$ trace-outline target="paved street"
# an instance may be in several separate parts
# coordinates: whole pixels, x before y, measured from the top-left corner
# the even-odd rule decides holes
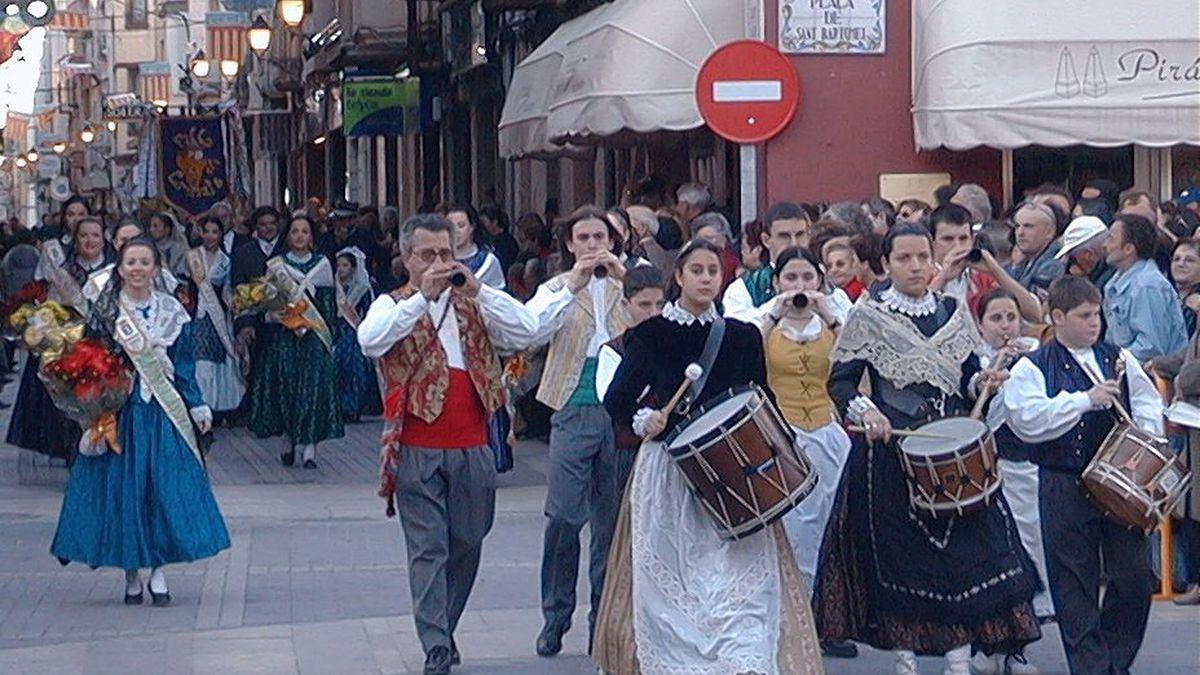
[[[0,621],[0,673],[269,673],[338,674],[419,672],[423,659],[413,628],[399,525],[383,517],[382,504],[373,494],[375,423],[352,425],[344,442],[323,452],[319,470],[283,469],[274,458],[276,444],[255,441],[242,430],[220,430],[210,465],[217,495],[232,532],[233,548],[210,560],[169,570],[174,605],[163,609],[121,606],[122,578],[116,571],[59,566],[46,552],[54,530],[65,470],[8,447],[0,448]],[[483,568],[457,638],[465,658],[460,673],[595,673],[586,657],[583,607],[561,657],[548,661],[533,656],[533,642],[540,625],[537,589],[546,460],[544,445],[524,443],[518,450],[517,469],[501,478],[496,526],[485,545]],[[1137,673],[1169,675],[1200,672],[1200,610],[1157,603]],[[890,658],[870,651],[858,660],[827,663],[834,674],[890,672]],[[1066,673],[1054,629],[1029,654],[1045,673]],[[930,658],[922,666],[924,673],[940,672],[940,664]],[[11,402],[11,385],[2,398]]]

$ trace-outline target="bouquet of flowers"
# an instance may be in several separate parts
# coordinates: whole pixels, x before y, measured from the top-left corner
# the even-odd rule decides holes
[[[5,326],[6,336],[17,341],[24,349],[45,359],[56,359],[69,345],[83,337],[84,324],[75,312],[57,302],[44,299],[40,301],[34,300],[21,305],[7,316]]]
[[[106,451],[105,444],[116,453],[122,452],[117,433],[117,413],[129,397],[133,383],[132,375],[123,360],[102,342],[91,338],[83,338],[70,345],[61,357],[42,364],[39,374],[53,402],[66,416],[80,423],[86,429],[80,452],[86,455],[99,455]]]
[[[235,314],[267,312],[281,312],[280,324],[291,330],[307,329],[313,327],[304,315],[308,308],[308,300],[302,299],[294,302],[288,301],[288,295],[278,280],[268,275],[234,287],[233,307]]]
[[[27,283],[0,306],[0,316],[5,326],[9,325],[10,317],[19,309],[27,305],[37,306],[47,300],[49,287],[48,281],[36,280]]]

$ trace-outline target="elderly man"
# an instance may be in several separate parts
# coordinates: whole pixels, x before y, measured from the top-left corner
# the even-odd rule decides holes
[[[1055,258],[1064,261],[1067,273],[1073,276],[1085,278],[1103,292],[1104,287],[1117,271],[1106,262],[1105,242],[1108,235],[1108,227],[1099,218],[1092,216],[1082,216],[1074,219],[1066,229],[1061,239],[1061,247]]]
[[[664,231],[664,222],[653,210],[646,206],[634,205],[627,208],[630,221],[631,235],[635,240],[631,252],[647,260],[664,274],[670,274],[674,267],[677,246],[670,248],[668,246],[675,234]]]
[[[1186,345],[1187,335],[1179,298],[1173,286],[1154,264],[1153,257],[1157,244],[1157,232],[1154,224],[1139,215],[1123,212],[1114,222],[1105,241],[1107,260],[1118,272],[1107,282],[1104,292],[1103,312],[1107,325],[1106,340],[1129,351],[1140,360],[1144,361],[1177,352]]]
[[[690,225],[695,218],[712,207],[712,196],[708,187],[699,183],[686,183],[677,188],[675,213],[684,231],[689,239],[694,236],[694,232]]]
[[[973,224],[983,223],[991,220],[993,212],[989,196],[985,189],[976,184],[969,183],[961,185],[951,199],[951,203],[961,206],[970,212]]]
[[[1024,287],[1032,293],[1045,292],[1053,281],[1064,274],[1064,263],[1056,258],[1060,247],[1056,241],[1058,216],[1049,205],[1032,201],[1027,201],[1018,207],[1012,218],[1015,232],[1016,246],[1021,256],[1020,262],[1009,266],[1006,271]]]

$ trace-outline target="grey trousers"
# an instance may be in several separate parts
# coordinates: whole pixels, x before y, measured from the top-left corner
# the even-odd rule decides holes
[[[615,450],[612,421],[602,405],[566,406],[551,417],[550,457],[551,463],[545,513],[548,519],[545,532],[541,576],[542,611],[546,622],[564,628],[569,626],[576,602],[576,590],[580,553],[580,531],[585,523],[591,522],[589,569],[591,609],[589,615],[589,628],[593,625],[601,597],[608,553],[616,523],[622,493],[634,452]]]
[[[494,522],[496,471],[491,450],[486,446],[462,449],[434,449],[404,446],[401,450],[397,479],[397,510],[405,537],[414,617],[418,635],[425,653],[438,646],[448,647],[463,611],[478,571],[482,542]]]

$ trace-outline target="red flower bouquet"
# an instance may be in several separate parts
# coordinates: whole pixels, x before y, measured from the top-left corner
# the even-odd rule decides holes
[[[53,402],[64,414],[84,426],[88,443],[93,448],[101,448],[104,441],[114,452],[121,453],[117,433],[117,413],[127,400],[132,388],[132,376],[123,360],[100,341],[90,338],[84,338],[72,344],[60,358],[43,364],[39,373]],[[102,448],[93,454],[103,453]]]

